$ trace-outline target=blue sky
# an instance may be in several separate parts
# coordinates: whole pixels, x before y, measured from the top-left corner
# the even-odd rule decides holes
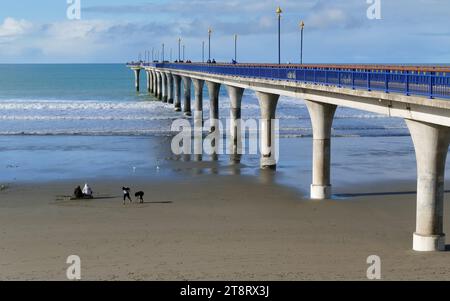
[[[160,50],[163,42],[166,46],[166,59],[173,48],[173,57],[177,57],[177,39],[181,36],[186,47],[186,56],[193,61],[201,60],[201,41],[207,41],[207,29],[212,26],[212,56],[219,61],[230,61],[234,52],[233,34],[238,34],[238,60],[242,62],[277,62],[277,29],[275,10],[280,5],[284,11],[282,19],[282,62],[298,62],[300,55],[299,21],[305,20],[304,62],[309,63],[450,63],[450,0],[381,0],[381,20],[372,20],[367,17],[368,0],[154,0],[81,0],[81,20],[71,20],[67,18],[67,0],[16,0],[0,2],[0,63],[69,63],[122,62],[137,58],[138,54],[150,49]]]

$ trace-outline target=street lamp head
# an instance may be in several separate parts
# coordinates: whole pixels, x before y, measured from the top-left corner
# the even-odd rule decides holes
[[[276,14],[280,16],[282,13],[283,12],[280,6],[278,6],[278,8],[276,10]]]
[[[210,27],[208,30],[208,34],[211,34],[212,33],[212,29]]]
[[[300,28],[303,29],[305,25],[304,21],[301,21],[300,24]]]

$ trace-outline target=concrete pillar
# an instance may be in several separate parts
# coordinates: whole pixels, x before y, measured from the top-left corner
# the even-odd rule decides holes
[[[140,73],[141,69],[140,68],[137,68],[133,69],[135,77],[135,87],[137,92],[141,91],[140,90]]]
[[[256,92],[259,102],[261,113],[260,128],[261,164],[261,168],[266,169],[276,169],[276,167],[278,152],[277,154],[278,149],[276,143],[277,143],[275,135],[275,117],[277,102],[278,104],[279,95],[260,92]]]
[[[194,85],[195,93],[194,114],[194,123],[198,126],[203,126],[203,95],[204,81],[202,80],[196,79],[192,79],[192,81]]]
[[[157,98],[160,100],[162,100],[162,77],[160,72],[158,70],[157,73]]]
[[[148,70],[146,70],[147,87],[147,92],[150,93],[151,89],[151,78],[150,71]]]
[[[158,98],[159,92],[159,75],[157,71],[155,71],[155,97]]]
[[[191,116],[191,78],[189,77],[183,76],[184,96],[184,114],[187,116]]]
[[[148,70],[149,80],[149,92],[151,95],[153,88],[153,74],[151,70]]]
[[[313,176],[310,194],[312,199],[322,200],[331,198],[332,193],[330,168],[331,164],[331,131],[333,120],[337,107],[333,105],[322,103],[305,100],[311,119],[313,134],[313,161],[312,172]]]
[[[168,91],[167,86],[167,78],[165,72],[161,72],[162,82],[162,100],[163,102],[167,102],[168,101],[168,97],[167,92]]]
[[[232,86],[227,86],[227,90],[230,98],[230,136],[231,140],[230,147],[230,159],[232,162],[239,163],[241,158],[242,152],[242,140],[241,117],[241,103],[244,90],[243,88],[234,87]]]
[[[174,107],[177,112],[181,111],[181,77],[178,75],[171,75],[173,76],[174,88]]]
[[[169,104],[173,104],[174,103],[173,88],[173,79],[172,74],[168,72],[167,74],[166,72],[167,82],[167,87],[168,91],[167,94],[168,100],[167,100]]]
[[[152,72],[152,78],[153,82],[152,89],[152,93],[155,97],[156,96],[157,86],[157,76],[155,71],[154,70],[150,71]]]
[[[410,120],[406,120],[414,144],[417,163],[417,204],[416,231],[413,236],[413,249],[416,251],[445,251],[445,234],[443,233],[444,193],[445,166],[450,140],[450,128],[448,127]]]
[[[218,129],[219,115],[219,105],[218,100],[219,102],[220,85],[221,84],[217,83],[206,81],[208,82],[206,82],[209,94],[210,104],[210,115],[211,127],[210,132],[214,132],[217,127]]]

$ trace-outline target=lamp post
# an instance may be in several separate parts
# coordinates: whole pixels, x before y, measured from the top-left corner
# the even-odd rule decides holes
[[[281,15],[283,11],[282,11],[281,7],[278,7],[276,11],[276,13],[278,17],[278,64],[281,64]]]
[[[204,58],[205,50],[204,52],[205,48],[205,41],[202,41],[202,63],[204,63]]]
[[[152,62],[154,62],[154,48],[152,48]]]
[[[236,33],[234,36],[234,43],[235,51],[234,55],[235,53],[234,58],[235,62],[237,62],[237,42],[238,36]]]
[[[164,63],[165,58],[164,57],[165,46],[163,42],[162,47],[162,62]]]
[[[178,41],[178,61],[182,60],[181,59],[181,38],[179,38]]]
[[[301,43],[300,60],[300,64],[303,64],[303,38],[304,28],[305,24],[304,21],[302,21],[300,22],[301,34]]]
[[[185,45],[183,45],[183,63],[185,60]]]
[[[211,38],[212,30],[210,27],[208,30],[208,39],[209,43],[208,52],[209,52],[208,56],[208,60],[211,61]]]

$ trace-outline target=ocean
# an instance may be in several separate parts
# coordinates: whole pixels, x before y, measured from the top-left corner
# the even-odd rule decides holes
[[[173,162],[178,160],[170,152],[171,122],[184,115],[173,110],[173,105],[159,102],[146,92],[145,72],[141,78],[141,94],[134,91],[134,74],[123,64],[80,64],[76,65],[0,65],[0,183],[11,183],[68,180],[89,181],[100,178],[154,178],[182,176],[195,170],[186,165],[174,167]],[[338,108],[333,126],[332,176],[333,184],[344,189],[356,181],[361,183],[382,180],[414,180],[416,172],[414,150],[404,120],[346,108]],[[311,174],[311,125],[305,103],[300,99],[281,97],[277,110],[277,116],[280,120],[280,159],[276,177],[270,178],[273,182],[298,188],[306,193],[309,189]],[[242,103],[242,119],[259,119],[259,110],[256,95],[251,91],[246,91]],[[259,157],[255,155],[244,155],[238,174],[252,176],[259,175]],[[218,162],[205,166],[201,174],[210,173],[229,175],[236,171],[230,170],[227,155],[221,155]],[[220,93],[220,117],[226,119],[229,115],[229,101],[226,90],[223,86]],[[204,117],[210,116],[208,94],[205,88],[204,99]],[[204,161],[212,161],[206,155]]]
[[[145,72],[141,78],[142,93],[134,93],[134,77],[131,71],[121,64],[101,65],[87,65],[0,65],[0,135],[165,135],[169,132],[171,122],[183,115],[172,110],[173,106],[157,101],[146,93],[146,85]],[[333,136],[353,136],[364,137],[409,135],[403,120],[345,108],[338,108],[333,129]],[[308,113],[302,100],[285,97],[281,97],[277,111],[277,116],[280,120],[281,136],[311,136],[311,127]],[[257,119],[259,115],[259,108],[255,93],[247,90],[243,98],[242,119]],[[224,86],[220,93],[220,115],[223,119],[229,116],[229,100]],[[208,94],[205,87],[204,100],[204,117],[209,116],[209,107]]]

